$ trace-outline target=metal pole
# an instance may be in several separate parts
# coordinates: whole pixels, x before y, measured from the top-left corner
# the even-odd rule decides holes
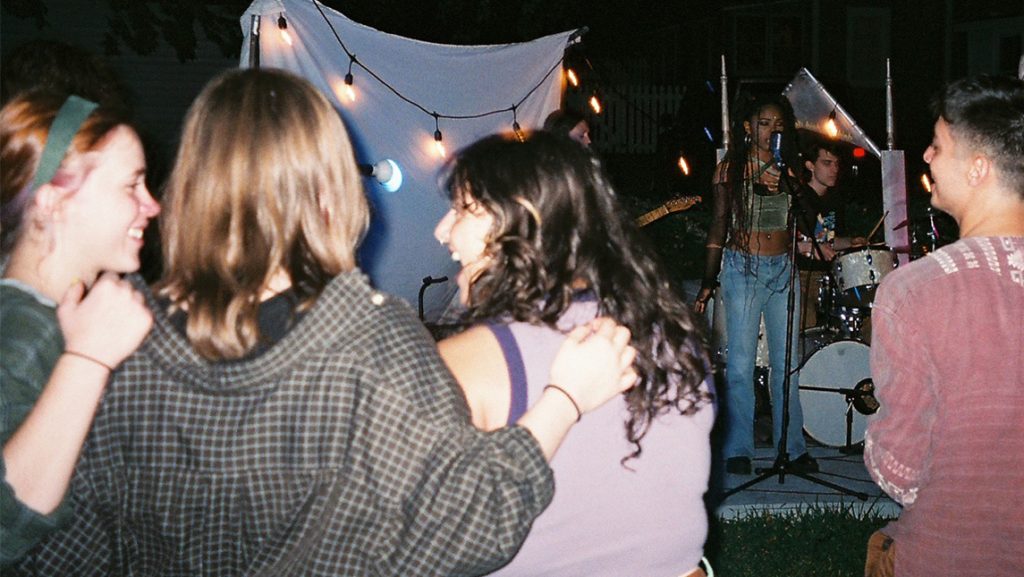
[[[894,150],[894,122],[893,103],[892,80],[890,63],[890,59],[886,58],[886,121],[887,143],[887,150]]]
[[[720,78],[721,106],[721,117],[723,137],[722,142],[722,150],[728,150],[730,143],[730,128],[729,113],[728,90],[728,79],[726,71],[726,64],[725,55],[721,54],[721,74]],[[719,154],[719,161],[723,160],[724,154]]]
[[[714,292],[714,297],[709,304],[706,314],[710,322],[712,348],[716,362],[725,363],[727,352],[726,348],[727,336],[725,317],[725,310],[722,295],[723,291],[719,289]],[[721,54],[721,70],[720,83],[721,101],[722,147],[716,150],[716,163],[721,163],[726,157],[731,141],[728,89],[728,80],[726,68],[726,59],[724,54]]]
[[[251,18],[251,24],[249,42],[249,57],[248,64],[250,68],[260,68],[260,52],[259,39],[260,19],[260,15],[253,15]]]

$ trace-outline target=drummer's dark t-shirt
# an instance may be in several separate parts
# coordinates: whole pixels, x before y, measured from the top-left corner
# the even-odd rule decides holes
[[[846,236],[845,209],[846,199],[840,192],[833,188],[828,189],[824,195],[819,196],[813,189],[803,184],[800,188],[801,203],[805,211],[804,222],[814,221],[813,233],[819,243],[828,241],[834,236]],[[831,264],[797,254],[797,263],[799,268],[803,270],[828,270]],[[811,229],[806,224],[803,229]]]

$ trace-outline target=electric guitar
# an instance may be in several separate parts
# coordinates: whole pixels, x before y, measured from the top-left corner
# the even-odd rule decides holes
[[[701,201],[701,197],[697,196],[686,196],[670,200],[658,207],[646,213],[635,219],[635,222],[638,227],[643,227],[671,213],[685,211]]]

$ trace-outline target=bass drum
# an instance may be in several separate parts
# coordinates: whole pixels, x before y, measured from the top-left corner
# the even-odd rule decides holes
[[[799,369],[799,396],[803,412],[805,432],[818,443],[839,448],[846,445],[846,414],[849,406],[847,396],[840,389],[855,390],[860,383],[870,379],[869,346],[861,342],[853,340],[838,340],[820,347],[809,355]],[[866,416],[851,408],[853,415],[850,438],[851,445],[863,440],[866,432]]]

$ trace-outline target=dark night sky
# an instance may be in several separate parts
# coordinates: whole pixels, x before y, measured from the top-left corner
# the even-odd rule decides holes
[[[631,82],[640,63],[661,68],[646,77],[658,83],[718,81],[718,54],[726,53],[730,61],[737,58],[721,25],[721,6],[750,5],[768,6],[768,14],[814,4],[810,2],[760,2],[676,0],[520,0],[512,3],[504,0],[326,0],[328,4],[356,20],[388,32],[436,42],[485,44],[517,41],[587,25],[590,31],[584,38],[584,46],[606,83]],[[927,98],[942,83],[944,30],[940,15],[946,0],[897,0],[879,4],[891,7],[892,30],[891,49],[898,96],[897,113],[916,134],[928,115],[920,112]],[[18,18],[11,13],[32,13],[32,7],[47,6],[52,26],[37,33],[103,49],[102,42],[77,37],[88,32],[60,24],[61,12],[86,13],[100,3],[81,0],[4,0],[3,49],[9,49],[8,35],[22,37],[26,29],[32,30],[32,19]],[[864,95],[842,87],[843,70],[833,65],[847,59],[845,46],[825,39],[818,50],[822,71],[804,62],[839,97],[848,97],[851,113],[864,103],[861,122],[877,138],[884,139],[884,120],[878,112],[879,90]],[[166,4],[176,6],[186,15],[190,6],[220,6],[225,32],[238,35],[237,18],[250,3],[246,0],[180,0]],[[122,11],[123,22],[136,29],[143,45],[158,34],[136,23],[131,13]],[[182,67],[210,66],[209,56],[218,57],[217,51],[200,48],[197,59]],[[842,23],[822,22],[823,37],[842,29]],[[185,27],[168,26],[176,36],[187,39],[189,35],[180,33]],[[982,13],[990,2],[972,1]],[[130,55],[132,51],[121,42],[121,52]],[[241,44],[239,35],[227,45]],[[871,0],[848,4],[871,5]],[[914,136],[912,144],[917,145],[922,141]],[[822,2],[824,6],[847,3]],[[200,25],[194,28],[201,38]]]
[[[327,4],[358,21],[384,31],[430,41],[463,44],[482,44],[518,41],[583,26],[590,27],[583,45],[604,82],[614,85],[634,82],[637,77],[658,83],[676,82],[698,87],[708,80],[717,87],[719,54],[726,54],[731,69],[742,49],[732,47],[722,10],[759,12],[771,17],[788,11],[810,21],[812,8],[817,6],[819,43],[815,47],[805,30],[803,57],[797,66],[808,66],[880,146],[885,145],[884,86],[881,77],[871,86],[847,86],[847,68],[890,55],[894,81],[897,147],[906,150],[909,175],[918,175],[923,168],[919,156],[930,139],[931,117],[926,104],[951,68],[945,62],[947,31],[944,16],[949,7],[954,23],[967,18],[983,20],[995,16],[1024,16],[1024,2],[999,0],[860,0],[848,2],[802,0],[753,2],[749,0],[636,0],[326,0]],[[99,15],[87,26],[88,15],[107,4],[97,0],[3,0],[2,48],[5,52],[22,39],[37,36],[62,39],[103,52],[103,33],[111,26]],[[121,41],[119,63],[162,57],[177,83],[171,88],[154,84],[141,89],[160,94],[139,96],[137,108],[167,106],[167,116],[180,116],[205,79],[237,62],[224,56],[208,43],[200,45],[194,61],[176,62],[165,44],[151,56],[138,56]],[[852,6],[888,8],[891,22],[888,54],[880,55],[866,42],[846,39],[845,10]],[[227,47],[240,46],[238,17],[249,4],[248,0],[179,0],[146,5],[166,4],[191,19],[197,6],[222,12],[221,32],[228,36]],[[133,9],[119,15],[145,45],[160,34],[134,19],[143,3],[116,2]],[[38,31],[31,16],[41,7],[48,8],[49,27]],[[188,42],[187,26],[168,26],[163,29]],[[703,103],[701,115],[715,117],[717,102]],[[772,79],[783,84],[795,74],[795,69]],[[180,102],[167,102],[171,90],[181,92]],[[155,130],[160,135],[176,133],[176,119],[171,128]],[[733,73],[731,90],[745,77]],[[191,28],[202,39],[202,28],[197,24]]]

